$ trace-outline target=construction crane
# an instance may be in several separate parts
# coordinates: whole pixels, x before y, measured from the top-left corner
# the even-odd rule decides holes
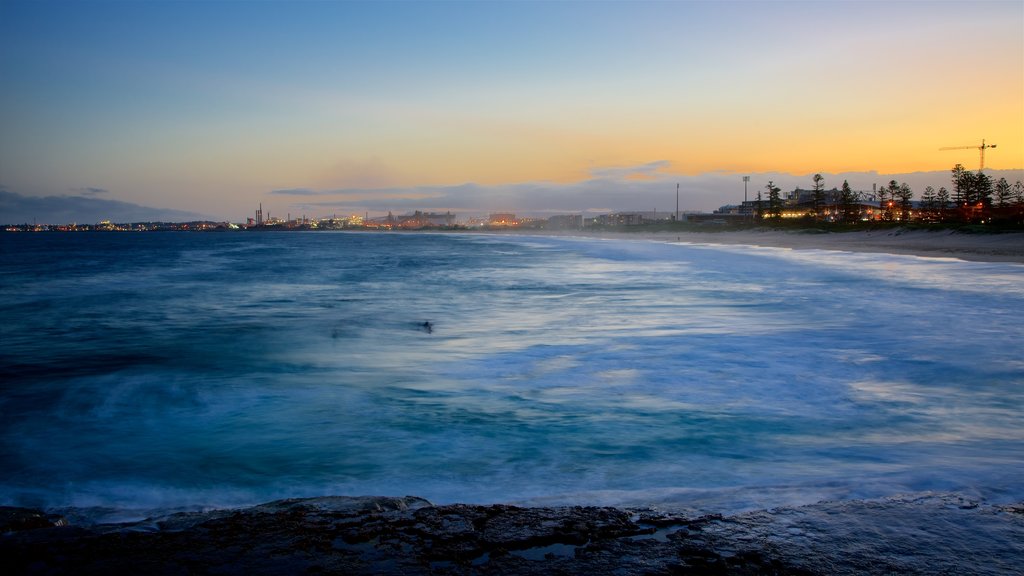
[[[980,146],[969,146],[947,147],[940,148],[939,151],[970,149],[978,149],[980,152],[980,162],[979,173],[984,169],[985,148],[994,148],[998,145],[986,145],[984,138]]]

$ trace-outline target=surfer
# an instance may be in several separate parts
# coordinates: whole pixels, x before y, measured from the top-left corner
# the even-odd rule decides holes
[[[432,333],[433,324],[429,321],[425,321],[421,325],[426,332],[428,333]]]

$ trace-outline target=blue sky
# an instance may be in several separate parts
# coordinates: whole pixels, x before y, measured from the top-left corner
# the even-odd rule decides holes
[[[730,183],[742,174],[831,175],[870,174],[854,185],[870,187],[872,170],[884,175],[948,170],[957,161],[974,170],[977,154],[937,152],[943,146],[997,143],[986,164],[1001,171],[1024,168],[1024,4],[1017,2],[276,2],[270,1],[0,2],[0,72],[5,88],[0,94],[0,190],[31,197],[74,195],[91,188],[107,199],[239,220],[261,201],[284,213],[296,199],[273,191],[308,190],[338,211],[403,211],[430,194],[433,205],[458,211],[631,208],[588,195],[588,185],[614,168],[622,185],[646,209],[678,181],[692,184],[690,209],[710,209],[731,200],[723,188],[698,184],[717,174]],[[547,187],[553,206],[513,206],[516,190]],[[475,189],[472,204],[453,192],[449,202],[439,190],[464,190]]]

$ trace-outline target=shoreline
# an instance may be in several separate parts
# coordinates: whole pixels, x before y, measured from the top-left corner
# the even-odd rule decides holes
[[[649,231],[624,229],[613,230],[473,229],[440,230],[434,229],[389,231],[349,230],[327,231],[332,232],[360,234],[384,233],[439,234],[470,234],[639,240],[704,245],[756,246],[800,250],[828,250],[863,253],[880,253],[935,258],[953,258],[967,261],[1024,264],[1024,232],[996,232],[966,233],[951,229],[929,230],[909,230],[897,228],[835,232],[805,229],[784,230],[771,228],[686,230],[672,231]],[[276,233],[320,231],[298,230],[268,230]],[[0,236],[6,233],[0,228]],[[175,230],[184,233],[196,232]]]
[[[787,231],[774,229],[700,231],[661,231],[653,232],[564,230],[552,231],[531,231],[521,230],[487,233],[545,236],[562,236],[603,239],[625,239],[706,245],[753,246],[806,250],[814,249],[866,253],[881,253],[934,258],[954,258],[967,261],[1024,264],[1024,232],[981,234],[960,233],[954,230],[932,231],[893,229],[866,231],[832,232]]]

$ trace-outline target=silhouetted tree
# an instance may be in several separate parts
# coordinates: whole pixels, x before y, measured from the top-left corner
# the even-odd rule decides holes
[[[774,185],[773,181],[770,181],[766,187],[769,194],[769,204],[768,213],[771,218],[780,220],[782,211],[782,201],[779,193],[781,189]]]
[[[898,200],[898,205],[900,213],[900,220],[904,222],[909,221],[911,212],[912,204],[911,200],[913,196],[911,189],[906,183],[901,183],[895,193],[894,198]]]
[[[1009,183],[1005,178],[1000,178],[995,185],[995,201],[1000,208],[1005,208],[1011,205],[1013,201],[1013,192]]]
[[[888,211],[887,188],[883,186],[875,186],[878,191],[879,210],[883,219],[886,219],[886,215]]]
[[[952,170],[953,200],[956,204],[958,209],[962,208],[967,201],[964,188],[969,184],[966,181],[965,173],[967,172],[961,164],[956,164]]]
[[[1015,213],[1013,217],[1015,222],[1020,223],[1024,223],[1024,184],[1019,179],[1013,186],[1014,205]]]
[[[887,221],[892,221],[896,220],[897,209],[896,202],[897,196],[900,190],[900,186],[895,180],[891,180],[888,185],[887,189],[883,189],[883,199],[885,198],[885,194],[888,193],[888,201],[883,201],[883,218]]]
[[[961,203],[968,206],[975,204],[977,200],[977,191],[975,174],[968,170],[963,170],[961,177]]]
[[[974,202],[981,204],[984,210],[988,209],[992,206],[993,188],[993,183],[990,177],[982,171],[978,171],[973,178],[974,198]]]
[[[843,221],[852,222],[858,221],[860,217],[860,212],[857,195],[851,188],[848,181],[844,180],[841,190],[840,197],[842,217]]]
[[[956,164],[952,171],[953,182],[956,192],[956,201],[958,212],[962,220],[978,222],[987,220],[991,210],[993,190],[993,183],[990,177],[982,171],[974,172],[964,169],[962,165]]]
[[[940,217],[940,221],[946,219],[946,213],[950,206],[950,195],[948,190],[944,187],[940,187],[936,197]]]
[[[938,204],[936,192],[932,186],[927,186],[924,191],[921,198],[922,203],[921,208],[926,218],[930,220],[935,218],[938,211]]]
[[[814,214],[814,219],[818,220],[820,216],[821,210],[825,200],[823,178],[820,173],[813,175],[813,192],[812,203]]]

